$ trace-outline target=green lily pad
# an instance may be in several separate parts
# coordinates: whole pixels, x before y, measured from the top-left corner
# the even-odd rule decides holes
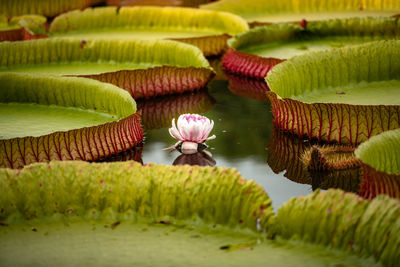
[[[348,0],[327,0],[323,1],[311,0],[287,0],[275,1],[253,0],[222,0],[212,3],[200,6],[205,9],[231,12],[245,18],[248,22],[260,24],[262,23],[297,22],[303,20],[312,21],[339,18],[362,17],[383,16],[392,16],[400,13],[400,3],[397,1],[386,1],[374,0],[370,1]]]
[[[384,131],[399,128],[400,124],[399,108],[400,90],[399,75],[400,71],[400,41],[374,41],[367,44],[314,52],[293,58],[278,65],[268,74],[266,80],[272,92],[266,92],[272,103],[272,111],[274,115],[274,123],[280,128],[298,135],[325,141],[347,144],[358,144]]]
[[[81,9],[89,6],[95,4],[102,2],[101,0],[58,0],[60,1],[46,0],[35,1],[27,0],[18,0],[14,1],[0,1],[0,14],[10,17],[23,15],[30,14],[35,14],[42,15],[48,17],[53,17],[64,12],[71,10],[77,9]]]
[[[397,151],[400,151],[400,129],[395,129],[397,130],[388,131],[376,136],[372,137],[368,141],[363,143],[359,146],[355,152],[358,159],[379,171],[384,172],[391,174],[400,175],[400,158]]]
[[[129,149],[143,141],[143,134],[139,120],[139,116],[136,112],[136,103],[124,90],[112,85],[84,78],[70,78],[12,73],[0,73],[0,167],[19,168],[31,163],[36,162],[55,160],[70,160],[74,159],[95,160]]]
[[[7,17],[0,14],[0,41],[12,41],[32,39],[36,39],[45,37],[46,32],[45,27],[47,20],[45,17],[37,15],[27,15],[12,17],[9,21]]]
[[[393,265],[397,262],[396,245],[399,240],[399,202],[384,196],[370,203],[359,199],[354,194],[345,194],[341,191],[317,192],[307,198],[290,200],[273,216],[271,201],[261,187],[252,181],[247,181],[232,169],[207,167],[147,165],[143,166],[134,162],[91,164],[83,162],[54,162],[49,164],[34,164],[19,171],[0,168],[0,183],[4,193],[0,195],[0,206],[4,207],[0,213],[0,255],[3,265],[24,264],[31,262],[44,265],[86,263],[86,265],[130,264],[175,265],[203,265],[242,266],[246,264],[281,266],[304,264],[308,266],[335,264],[356,266]],[[303,229],[319,229],[309,236],[307,231],[300,230],[304,224],[311,224]],[[313,237],[326,236],[326,243]],[[359,255],[353,255],[350,250],[353,246]],[[376,227],[379,222],[384,223],[386,227]],[[387,240],[388,246],[379,246]],[[266,235],[275,237],[265,240]],[[34,244],[35,249],[28,249]],[[325,220],[318,220],[319,216]]]
[[[39,40],[11,43],[0,43],[0,72],[8,71],[30,73],[37,73],[86,77],[114,84],[126,90],[136,99],[194,90],[204,87],[213,74],[213,70],[198,48],[189,45],[173,41],[159,40],[154,41],[136,40],[97,40],[89,41],[65,38],[52,38]]]
[[[396,18],[353,18],[349,19],[340,19],[324,21],[310,22],[305,28],[294,24],[276,24],[268,26],[259,27],[238,35],[228,41],[229,50],[223,59],[223,67],[230,72],[255,78],[263,79],[274,66],[287,59],[313,51],[324,50],[341,47],[353,44],[359,44],[372,41],[390,39],[399,39],[400,33],[400,21]]]
[[[355,155],[361,162],[363,176],[364,182],[362,186],[362,195],[367,198],[373,198],[380,194],[383,188],[391,197],[400,198],[400,158],[398,152],[400,148],[400,129],[397,129],[384,132],[376,136],[372,137],[367,141],[361,144],[355,151]]]
[[[246,31],[248,27],[247,23],[242,19],[235,15],[223,12],[211,11],[188,8],[160,7],[102,7],[100,8],[87,9],[82,11],[78,10],[66,13],[59,16],[51,23],[49,31],[51,36],[59,37],[64,36],[80,38],[87,40],[95,39],[173,39],[188,43],[199,47],[207,57],[221,54],[226,48],[226,41],[230,35],[234,35]]]

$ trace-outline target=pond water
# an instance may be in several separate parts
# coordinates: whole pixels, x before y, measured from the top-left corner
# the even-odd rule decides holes
[[[213,80],[205,90],[181,96],[174,96],[164,99],[158,99],[150,101],[138,102],[138,106],[142,110],[145,138],[142,154],[142,160],[144,164],[152,162],[167,165],[199,162],[213,164],[219,167],[235,168],[247,179],[252,179],[263,187],[272,200],[275,210],[290,198],[312,193],[311,185],[293,182],[284,176],[284,171],[275,173],[267,163],[276,155],[268,151],[273,137],[273,130],[272,115],[270,105],[267,101],[257,100],[253,98],[264,99],[264,94],[260,93],[264,89],[251,85],[237,85],[237,81],[219,80]],[[177,118],[181,113],[198,113],[207,117],[214,121],[215,125],[211,134],[215,134],[218,138],[206,142],[209,146],[208,151],[212,153],[212,159],[200,155],[186,156],[176,151],[172,154],[162,149],[175,144],[176,140],[171,137],[168,132],[173,117]],[[252,98],[243,97],[238,95],[246,94]],[[249,87],[253,86],[254,92]]]

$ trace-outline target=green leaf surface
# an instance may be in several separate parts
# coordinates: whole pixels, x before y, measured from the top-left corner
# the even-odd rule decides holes
[[[400,148],[400,128],[395,130],[387,131],[379,135],[372,137],[367,141],[363,143],[359,146],[355,152],[357,158],[361,160],[365,164],[369,165],[378,171],[383,172],[389,174],[400,175],[400,158],[399,154]]]
[[[86,110],[81,108],[63,107],[52,105],[51,106],[34,104],[8,103],[9,104],[0,103],[0,139],[7,139],[19,137],[32,136],[38,137],[39,136],[49,134],[58,131],[68,131],[68,130],[99,125],[119,119],[110,114],[102,113],[91,110]]]
[[[386,104],[398,104],[398,101],[392,99],[400,99],[400,89],[399,85],[400,73],[400,41],[379,41],[362,45],[345,47],[338,49],[334,49],[327,51],[319,51],[303,55],[284,62],[278,65],[267,75],[266,80],[271,90],[283,98],[292,98],[310,103],[318,103],[318,100],[325,100],[321,102],[373,105],[385,104],[385,93],[392,94],[386,98],[390,102]],[[363,92],[367,93],[380,94],[380,98],[363,96]],[[331,101],[326,99],[334,95],[338,95]],[[399,93],[399,97],[395,96]]]
[[[274,218],[270,199],[259,185],[244,179],[235,170],[215,167],[169,166],[149,164],[145,166],[132,162],[93,164],[81,162],[55,162],[48,164],[35,164],[18,171],[0,168],[0,187],[3,193],[0,197],[2,227],[0,227],[0,259],[7,265],[35,262],[40,265],[87,263],[87,265],[107,265],[113,263],[142,265],[151,261],[153,265],[198,265],[241,266],[245,264],[279,266],[303,265],[308,266],[335,265],[368,266],[380,265],[369,256],[373,255],[379,258],[380,252],[393,251],[388,249],[365,253],[363,258],[329,247],[325,242],[286,240],[294,233],[301,235],[296,226],[305,223],[304,218],[310,223],[310,217],[301,217],[296,211],[287,214],[283,211],[305,202],[301,199],[291,200]],[[309,208],[302,210],[304,214],[322,215],[325,207],[342,195],[342,191],[331,191],[326,194],[314,194]],[[381,207],[384,203],[370,205],[365,201],[359,203],[355,196],[349,194],[345,197],[346,202],[339,205],[351,204],[342,215],[334,211],[331,219],[346,217],[348,212],[360,211],[354,217],[367,216],[363,208],[371,206]],[[386,209],[390,214],[378,212],[377,218],[388,222],[396,216],[398,201],[385,198],[379,198],[390,202]],[[325,221],[313,220],[313,225],[321,224],[316,233],[332,235]],[[277,234],[274,240],[266,240],[263,232],[257,232],[258,227],[267,229],[269,234]],[[336,239],[352,238],[348,230],[337,234]],[[388,265],[396,260],[395,255],[391,254],[382,257]],[[369,232],[377,233],[367,220],[362,220]],[[345,230],[347,222],[332,225]],[[391,246],[396,239],[395,233],[389,236]],[[362,254],[369,247],[360,243]],[[387,225],[398,227],[396,220]],[[28,249],[34,244],[35,249]],[[346,249],[335,245],[335,248]]]
[[[85,40],[96,39],[150,39],[154,40],[161,39],[171,39],[194,45],[201,49],[205,56],[216,56],[222,54],[226,48],[226,40],[232,35],[248,30],[248,25],[243,19],[230,13],[195,9],[191,8],[161,7],[137,7],[105,7],[68,12],[59,16],[50,24],[50,36],[84,38]]]
[[[311,52],[288,60],[277,65],[268,73],[266,80],[272,92],[266,92],[272,103],[272,109],[276,125],[285,130],[302,136],[306,135],[310,138],[315,138],[329,142],[336,142],[346,144],[358,144],[377,134],[400,127],[399,105],[400,93],[400,41],[396,40],[370,42],[366,44],[350,46],[323,51]]]
[[[44,75],[20,73],[0,73],[0,166],[5,167],[18,168],[31,163],[41,161],[74,159],[95,160],[105,156],[127,150],[142,141],[143,134],[136,110],[136,104],[129,93],[115,86],[90,79],[70,77],[63,77]]]
[[[275,233],[286,239],[298,240],[304,242],[318,244],[333,248],[339,248],[354,253],[354,252],[365,256],[372,255],[385,266],[397,266],[399,259],[398,247],[400,243],[399,233],[400,229],[400,204],[399,200],[390,198],[384,195],[379,196],[372,201],[364,200],[353,194],[331,189],[326,192],[315,192],[308,196],[296,199],[292,199],[285,203],[278,211],[275,222]]]
[[[234,35],[248,29],[247,23],[239,17],[229,13],[188,8],[160,7],[123,7],[119,9],[116,7],[106,7],[102,8],[87,9],[82,11],[77,10],[58,16],[51,24],[50,29],[50,33],[56,36],[89,36],[87,38],[103,36],[108,38],[110,34],[118,36],[148,38],[166,38],[195,37],[211,35],[226,34]]]
[[[333,20],[312,22],[308,23],[306,29],[294,24],[277,24],[255,28],[247,32],[241,34],[229,40],[229,45],[237,50],[264,57],[270,57],[284,59],[303,54],[307,52],[345,46],[345,45],[362,43],[384,39],[398,39],[400,36],[400,23],[398,19],[392,18],[353,18],[349,19],[337,19]]]
[[[0,1],[0,13],[8,17],[18,16],[22,15],[31,14],[37,14],[49,17],[54,17],[54,16],[69,10],[77,9],[81,9],[100,2],[102,1],[100,0],[42,0],[38,1],[24,0],[17,0],[13,1]]]
[[[212,69],[207,60],[199,49],[191,45],[168,40],[97,40],[88,41],[72,38],[52,38],[21,42],[6,42],[0,43],[0,72],[8,71],[30,73],[37,73],[86,77],[116,85],[126,90],[136,99],[196,90],[204,87],[214,74]]]
[[[114,86],[83,78],[66,78],[51,76],[10,73],[0,73],[0,139],[8,139],[17,137],[40,136],[60,131],[65,131],[87,127],[100,125],[126,117],[136,112],[136,103],[126,92]]]
[[[0,48],[1,64],[0,71],[13,71],[45,73],[54,73],[66,75],[87,74],[96,74],[106,72],[121,70],[131,70],[140,69],[163,65],[182,67],[199,67],[210,68],[206,59],[201,55],[201,51],[191,46],[171,41],[155,41],[133,40],[128,41],[116,40],[108,40],[87,41],[75,39],[63,39],[55,38],[13,43],[1,43]]]
[[[276,1],[254,0],[222,0],[201,6],[201,8],[214,10],[231,12],[240,16],[251,22],[266,22],[270,23],[285,22],[293,22],[305,19],[309,21],[318,20],[324,20],[334,18],[365,17],[378,16],[390,16],[400,13],[400,3],[397,1],[389,1],[371,0],[367,1],[351,0],[328,0],[324,1],[314,0],[286,0]]]

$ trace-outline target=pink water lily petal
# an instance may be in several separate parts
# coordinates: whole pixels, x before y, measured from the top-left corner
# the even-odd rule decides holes
[[[172,137],[176,139],[181,141],[185,141],[185,140],[182,136],[178,130],[175,125],[175,119],[173,119],[172,122],[172,126],[173,127],[169,128],[169,132]]]
[[[175,126],[175,118],[172,122],[172,126],[169,130],[171,136],[181,141],[186,141],[200,143],[205,142],[211,132],[214,125],[214,122],[203,116],[196,114],[183,114],[179,116],[177,122],[177,126]]]

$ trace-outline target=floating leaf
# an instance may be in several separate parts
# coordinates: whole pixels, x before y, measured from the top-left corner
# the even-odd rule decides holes
[[[396,1],[389,1],[373,0],[369,1],[351,0],[327,0],[323,1],[317,0],[284,0],[276,1],[254,0],[222,0],[201,6],[201,8],[212,10],[225,11],[233,13],[245,18],[248,22],[256,24],[266,24],[280,22],[298,22],[304,19],[308,21],[338,18],[385,16],[392,16],[400,13],[400,2]]]
[[[268,75],[266,79],[272,92],[267,92],[271,105],[275,125],[284,130],[298,135],[329,142],[337,142],[343,144],[358,144],[384,131],[400,127],[400,41],[379,41],[361,45],[344,47],[327,51],[318,51],[295,57],[276,66]],[[337,94],[338,91],[346,94]]]
[[[226,48],[226,42],[230,35],[234,35],[246,31],[248,27],[247,23],[242,19],[235,15],[223,12],[211,11],[188,8],[158,7],[124,7],[120,8],[112,7],[101,7],[103,8],[86,9],[82,11],[78,10],[62,14],[53,21],[50,26],[50,34],[57,37],[64,36],[81,38],[86,40],[93,39],[128,39],[132,38],[147,39],[171,39],[176,40],[194,45],[200,48],[203,52],[205,56],[212,56],[222,54]]]
[[[37,15],[26,15],[14,17],[9,20],[4,16],[0,16],[0,41],[13,41],[22,40],[43,38],[47,37],[45,28],[47,19],[45,17]]]
[[[39,40],[11,43],[0,43],[0,71],[5,71],[52,74],[58,75],[86,77],[114,84],[125,89],[136,99],[196,90],[204,87],[213,75],[212,69],[200,50],[195,47],[174,41],[158,40],[153,41],[145,40],[97,40],[89,41],[74,39],[65,39],[53,38]]]
[[[20,168],[30,163],[54,160],[96,160],[131,148],[143,141],[143,133],[139,119],[139,114],[135,114],[136,104],[128,93],[112,85],[92,80],[80,78],[70,78],[12,73],[0,73],[0,107],[1,111],[0,130],[0,167]]]
[[[371,201],[363,200],[353,194],[331,189],[326,192],[316,192],[313,194],[302,198],[292,199],[285,203],[278,211],[275,222],[276,229],[274,233],[286,239],[294,239],[309,243],[314,243],[333,248],[337,248],[362,255],[372,255],[386,266],[396,266],[400,259],[398,248],[400,244],[400,201],[382,195]]]
[[[0,168],[0,184],[3,192],[0,196],[0,220],[8,227],[1,227],[0,254],[3,265],[44,261],[48,264],[88,262],[88,264],[128,263],[140,265],[157,253],[153,262],[157,265],[171,262],[175,265],[185,265],[194,261],[200,264],[232,265],[253,264],[295,265],[301,262],[317,266],[332,264],[371,266],[381,263],[390,266],[398,262],[397,248],[399,243],[399,201],[380,196],[371,203],[358,199],[354,194],[345,194],[340,191],[317,192],[308,197],[288,201],[274,218],[270,200],[261,187],[252,181],[247,181],[233,169],[204,167],[148,165],[144,166],[134,162],[91,164],[83,162],[53,162],[49,164],[35,164],[18,171]],[[262,240],[265,234],[256,234],[257,225],[268,230],[268,235],[275,236],[273,240]],[[35,243],[35,250],[24,249]],[[295,235],[304,241],[291,240]],[[372,255],[381,262],[376,263],[371,259]],[[353,250],[359,254],[367,259],[355,256]],[[34,228],[37,232],[25,231]],[[99,249],[108,253],[98,253]]]
[[[347,45],[367,42],[384,39],[399,39],[400,35],[400,21],[395,18],[354,18],[350,19],[340,19],[325,21],[312,22],[308,23],[306,28],[292,24],[277,24],[256,28],[238,35],[234,38],[230,39],[228,43],[230,47],[223,59],[223,67],[231,73],[243,75],[259,79],[263,79],[274,66],[294,56],[300,55],[311,51],[324,50],[334,47],[341,47]]]
[[[393,197],[400,198],[400,159],[399,155],[400,147],[400,129],[391,130],[370,138],[370,139],[359,146],[355,152],[356,157],[362,162],[362,166],[364,181],[361,194],[367,197],[372,198],[383,192]]]
[[[0,1],[0,14],[10,17],[28,14],[37,14],[42,15],[48,17],[53,17],[64,12],[71,10],[77,9],[81,9],[97,3],[102,2],[102,0],[44,0],[37,1],[25,0],[19,0],[7,1]]]

